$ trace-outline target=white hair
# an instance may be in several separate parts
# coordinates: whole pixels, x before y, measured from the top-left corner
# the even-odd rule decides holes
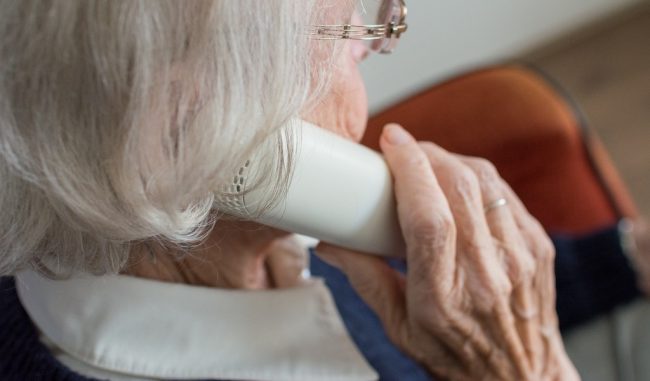
[[[324,15],[315,13],[315,0],[263,0],[166,1],[0,0],[0,275],[31,267],[57,275],[80,271],[99,273],[119,271],[126,262],[132,245],[153,240],[181,245],[200,241],[213,222],[213,195],[256,145],[306,107],[326,82],[327,60],[314,59],[317,50],[306,36],[305,27]],[[330,44],[318,54],[333,58],[336,49]]]

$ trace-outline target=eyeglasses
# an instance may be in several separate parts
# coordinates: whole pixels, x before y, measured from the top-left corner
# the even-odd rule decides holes
[[[369,20],[371,24],[361,25],[325,25],[311,26],[308,33],[311,38],[322,40],[335,40],[342,39],[363,40],[368,42],[370,50],[384,54],[391,53],[395,48],[400,37],[407,29],[407,25],[405,21],[407,10],[404,0],[365,0],[359,12],[365,21]]]

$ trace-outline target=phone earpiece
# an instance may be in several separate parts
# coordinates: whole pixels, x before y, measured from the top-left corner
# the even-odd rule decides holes
[[[294,149],[288,183],[288,189],[282,193],[276,203],[268,205],[267,200],[272,193],[273,179],[268,178],[268,168],[272,161],[282,159],[271,157],[269,151],[262,149],[254,154],[238,171],[233,178],[233,182],[217,195],[217,207],[226,213],[288,231],[316,238],[326,242],[351,249],[384,256],[403,256],[404,245],[396,214],[391,175],[387,165],[379,153],[307,122],[293,120],[295,128],[288,129],[292,134],[290,141]]]

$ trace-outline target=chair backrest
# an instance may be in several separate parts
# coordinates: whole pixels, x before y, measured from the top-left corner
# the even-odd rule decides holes
[[[397,122],[412,132],[417,139],[434,142],[451,151],[462,154],[483,157],[493,162],[502,176],[512,187],[530,211],[548,231],[576,234],[589,232],[615,223],[623,216],[634,217],[638,214],[635,205],[601,143],[593,132],[589,130],[580,112],[571,100],[551,81],[535,69],[517,63],[475,71],[459,76],[421,92],[400,103],[381,112],[371,118],[363,143],[376,149],[381,129],[386,123]]]

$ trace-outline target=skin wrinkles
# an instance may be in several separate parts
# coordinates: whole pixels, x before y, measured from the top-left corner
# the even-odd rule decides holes
[[[395,190],[400,221],[408,248],[406,254],[409,265],[404,288],[389,290],[400,275],[393,271],[379,258],[325,244],[318,246],[320,256],[341,269],[361,296],[377,313],[392,340],[441,379],[460,380],[578,380],[579,376],[564,351],[555,313],[553,250],[548,237],[490,165],[481,160],[452,154],[430,143],[420,144],[410,137],[400,144],[392,143],[391,135],[402,130],[399,126],[390,125],[385,128],[380,142],[382,150],[395,178]],[[485,213],[483,205],[505,196],[510,204]],[[402,293],[402,298],[392,296],[393,305],[376,298]],[[428,162],[428,168],[423,168],[422,161]]]
[[[553,266],[554,252],[549,238],[492,166],[484,160],[451,154],[432,143],[418,143],[409,135],[398,144],[390,136],[399,126],[386,128],[379,143],[394,176],[398,214],[407,246],[408,272],[405,276],[394,271],[382,259],[325,244],[318,245],[318,253],[322,258],[343,271],[356,291],[378,315],[389,339],[436,376],[448,380],[541,380],[578,380],[579,376],[564,351],[556,316]],[[184,283],[216,287],[255,289],[298,286],[302,281],[300,274],[307,262],[306,253],[287,233],[252,223],[221,220],[204,243],[180,259],[164,254],[161,247],[139,253],[128,270],[131,275]],[[330,93],[310,112],[300,117],[354,141],[359,141],[365,130],[368,115],[366,91],[357,64],[367,55],[358,42],[345,41],[346,51],[336,65]],[[503,196],[509,205],[484,213],[484,205]]]

